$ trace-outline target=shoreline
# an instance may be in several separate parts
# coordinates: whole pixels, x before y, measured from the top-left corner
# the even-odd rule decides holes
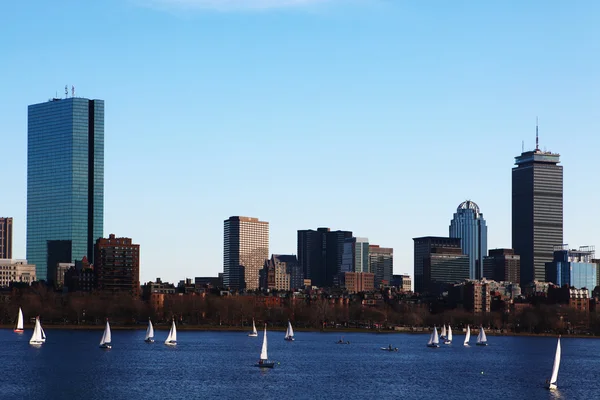
[[[330,328],[326,329],[302,328],[293,328],[297,332],[308,332],[340,334],[349,333],[393,334],[429,334],[431,331],[425,328],[419,331],[405,330],[387,330],[381,331],[369,329],[355,328]],[[250,332],[252,327],[229,326],[177,325],[178,331],[203,332]],[[44,330],[61,330],[98,331],[104,329],[104,324],[98,325],[77,325],[67,324],[65,325],[44,325]],[[512,332],[486,332],[487,336],[541,337],[555,337],[559,334],[551,333],[534,333],[522,332],[518,333]],[[111,325],[112,331],[122,331],[145,330],[148,325]],[[596,339],[600,338],[591,334],[587,335],[583,334],[561,334],[561,337],[568,338],[581,338]],[[169,324],[153,325],[155,330],[162,331],[168,331],[172,325]],[[286,327],[270,327],[268,331],[285,331]],[[0,325],[0,329],[13,330],[14,325]],[[24,327],[24,332],[33,330],[33,324],[29,324]],[[460,336],[465,334],[461,331],[454,332]],[[470,332],[478,332],[478,329],[474,329]]]

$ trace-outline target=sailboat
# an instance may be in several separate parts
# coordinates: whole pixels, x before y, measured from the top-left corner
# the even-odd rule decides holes
[[[149,318],[148,325],[146,332],[145,339],[144,341],[147,343],[154,343],[154,331],[153,326],[150,319]]]
[[[45,334],[43,338],[42,334],[42,330],[41,325],[39,321],[39,317],[36,317],[36,320],[32,336],[29,342],[32,345],[41,345],[46,342],[45,341]]]
[[[468,324],[467,329],[467,331],[465,336],[464,345],[464,346],[468,346],[469,344],[470,337],[471,335],[470,331],[470,327]]]
[[[291,323],[288,319],[288,324],[286,332],[285,337],[284,339],[288,341],[294,341],[294,334]]]
[[[434,325],[434,331],[433,331],[427,344],[428,347],[437,348],[439,347],[439,341],[437,329]]]
[[[445,341],[444,340],[444,344],[448,345],[452,343],[452,338],[453,338],[452,334],[452,330],[450,325],[448,325],[448,335]]]
[[[167,340],[166,338],[165,343],[166,345],[175,346],[177,343],[177,332],[175,323],[174,319],[173,319],[171,328],[168,335]]]
[[[446,325],[444,324],[442,329],[441,331],[440,338],[443,340],[447,339],[446,338],[447,333],[446,329]]]
[[[247,335],[250,337],[257,337],[258,335],[257,330],[256,328],[254,318],[253,321],[252,328],[253,328],[251,333]]]
[[[481,325],[477,339],[476,345],[481,346],[487,346],[487,339],[486,335],[482,326]]]
[[[556,386],[560,362],[561,354],[560,336],[559,336],[557,344],[552,373],[551,377],[549,381],[546,381],[546,388],[550,390],[554,390],[557,389],[557,384]]]
[[[19,307],[19,309],[16,326],[14,330],[14,332],[22,333],[23,331],[24,324],[23,323],[23,315],[21,307]]]
[[[270,361],[268,360],[267,345],[267,326],[265,323],[264,331],[262,347],[261,351],[260,358],[256,366],[260,368],[273,368],[275,363],[276,362]]]
[[[111,341],[111,332],[109,323],[107,318],[105,329],[99,345],[100,348],[106,349],[110,349],[112,348]]]

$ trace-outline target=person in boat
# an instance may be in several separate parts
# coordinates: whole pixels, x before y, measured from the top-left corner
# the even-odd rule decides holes
[[[392,346],[390,343],[389,348],[390,352],[392,350]]]
[[[259,361],[259,364],[263,364],[263,360],[261,358]]]

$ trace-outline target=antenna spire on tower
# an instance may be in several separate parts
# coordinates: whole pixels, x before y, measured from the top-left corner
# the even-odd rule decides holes
[[[536,151],[539,151],[539,144],[538,127],[538,118],[536,115]]]

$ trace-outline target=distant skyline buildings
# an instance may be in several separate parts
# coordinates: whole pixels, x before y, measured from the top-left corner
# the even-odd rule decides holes
[[[384,283],[388,285],[391,284],[393,277],[393,249],[381,247],[378,245],[369,244],[369,269],[374,275],[374,284],[377,288],[381,287]]]
[[[342,263],[341,272],[372,272],[369,268],[369,242],[368,238],[360,237],[345,238],[342,259]]]
[[[521,287],[535,280],[540,281],[545,281],[545,264],[553,261],[553,250],[555,245],[562,245],[563,241],[563,167],[559,165],[560,159],[559,154],[539,150],[537,131],[536,125],[536,150],[524,152],[515,158],[515,166],[512,170],[512,246],[516,254],[520,256],[521,270]]]
[[[578,249],[570,249],[566,244],[561,246],[555,246],[553,256],[553,261],[546,264],[546,272],[545,281],[553,283],[561,287],[567,285],[579,289],[585,288],[591,291],[599,284],[600,277],[598,267],[595,258],[595,246],[583,246]]]
[[[0,217],[0,259],[12,259],[13,234],[13,217]]]
[[[331,231],[330,228],[322,227],[315,230],[298,230],[297,243],[297,249],[298,261],[303,272],[305,279],[310,279],[313,285],[321,287],[329,287],[333,286],[341,271],[345,240],[353,236],[352,231]]]
[[[483,259],[487,254],[487,226],[479,207],[474,201],[466,200],[460,204],[454,214],[449,227],[449,237],[457,238],[461,238],[461,246],[463,253],[469,256],[469,279],[481,279],[483,272]]]
[[[104,101],[75,97],[61,99],[55,98],[43,103],[29,105],[28,110],[27,149],[27,233],[26,250],[28,262],[36,265],[37,279],[52,279],[54,266],[48,266],[48,259],[54,258],[48,252],[50,241],[66,241],[69,248],[71,260],[60,260],[65,263],[82,259],[85,255],[93,263],[94,242],[103,235],[104,197]]]
[[[236,289],[244,288],[250,290],[258,289],[260,285],[260,272],[269,256],[269,223],[252,217],[233,216],[224,221],[223,280],[224,286]]]
[[[430,277],[426,277],[425,264],[426,259],[431,257],[432,252],[434,248],[439,249],[444,248],[461,249],[461,241],[459,238],[455,238],[432,236],[413,238],[414,246],[414,250],[413,254],[414,258],[414,292],[421,293],[428,289]],[[467,276],[468,274],[468,264],[467,266]]]

